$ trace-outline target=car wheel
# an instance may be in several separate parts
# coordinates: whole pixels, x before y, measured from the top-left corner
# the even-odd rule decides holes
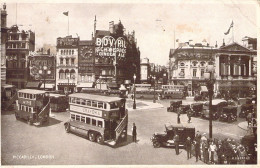
[[[158,148],[162,145],[160,143],[156,141],[156,142],[153,143],[153,146],[156,148]]]
[[[68,134],[70,131],[70,124],[66,124],[65,126],[65,130]]]
[[[103,139],[101,135],[97,135],[97,139],[96,137],[97,141],[97,143],[102,144],[103,144]]]
[[[89,140],[93,142],[95,141],[95,134],[91,132],[89,134]]]

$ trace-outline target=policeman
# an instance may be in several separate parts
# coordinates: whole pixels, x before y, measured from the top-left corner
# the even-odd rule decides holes
[[[191,159],[191,138],[189,137],[187,137],[187,139],[185,143],[187,154],[187,161],[190,157]]]
[[[176,155],[179,155],[179,137],[178,133],[176,133],[173,140],[174,140],[175,149],[176,153]]]

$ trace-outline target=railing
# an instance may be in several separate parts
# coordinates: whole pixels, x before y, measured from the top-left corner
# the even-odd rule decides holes
[[[46,113],[49,113],[50,109],[50,99],[47,104],[38,115],[39,117],[43,117]]]
[[[127,111],[125,116],[121,121],[115,130],[116,132],[116,140],[117,140],[123,131],[126,126],[127,126],[128,120],[128,116]]]

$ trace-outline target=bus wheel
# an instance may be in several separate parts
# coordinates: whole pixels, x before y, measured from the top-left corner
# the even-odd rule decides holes
[[[66,124],[65,126],[65,130],[68,134],[70,131],[70,124]]]
[[[95,141],[95,134],[91,132],[89,134],[89,140],[93,142]]]
[[[97,135],[97,143],[102,144],[103,144],[103,139],[101,135]]]

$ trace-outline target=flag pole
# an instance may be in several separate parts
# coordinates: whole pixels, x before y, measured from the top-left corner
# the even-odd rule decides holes
[[[175,36],[175,24],[174,27],[174,50],[175,48],[175,39],[176,41]]]
[[[69,10],[68,12],[68,37],[69,35]]]
[[[232,29],[232,38],[234,44],[234,24],[233,24]],[[233,20],[232,22],[233,23]]]

